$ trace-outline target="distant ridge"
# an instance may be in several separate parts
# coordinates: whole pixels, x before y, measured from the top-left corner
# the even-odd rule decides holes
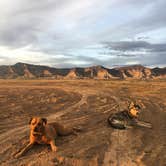
[[[3,79],[15,79],[19,78],[26,79],[38,79],[42,78],[57,79],[162,79],[166,78],[166,67],[162,68],[157,68],[159,67],[153,68],[148,68],[141,65],[136,65],[117,67],[111,69],[103,67],[104,66],[95,66],[83,68],[79,67],[73,68],[57,68],[39,65],[36,65],[24,63],[19,62],[14,65],[4,65],[0,66],[0,78]]]

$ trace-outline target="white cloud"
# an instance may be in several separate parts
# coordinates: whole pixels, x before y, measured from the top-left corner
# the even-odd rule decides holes
[[[108,41],[122,41],[125,39],[132,40],[142,36],[146,36],[150,37],[145,41],[152,42],[166,42],[165,32],[166,22],[165,12],[166,2],[162,0],[155,1],[145,0],[138,1],[138,0],[88,0],[40,0],[36,1],[32,0],[17,0],[13,1],[9,0],[0,1],[1,10],[0,11],[0,53],[4,60],[1,59],[1,64],[13,63],[17,61],[24,61],[34,63],[46,63],[52,65],[58,65],[62,64],[62,66],[68,65],[71,66],[73,61],[79,64],[77,65],[86,65],[83,63],[88,63],[87,59],[89,59],[91,64],[99,63],[106,64],[109,58],[117,58],[116,53],[120,54],[121,52],[110,50],[110,56],[106,56],[103,52],[106,49],[102,46],[102,42]],[[126,54],[139,54],[144,55],[144,51],[140,52],[127,51]],[[118,59],[110,62],[112,64],[121,61],[118,55]],[[94,48],[89,51],[88,47]],[[123,60],[124,62],[124,56],[120,56]],[[78,61],[78,57],[81,59]]]

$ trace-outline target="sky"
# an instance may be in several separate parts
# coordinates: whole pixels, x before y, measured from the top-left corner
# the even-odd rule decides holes
[[[82,0],[13,0],[0,0],[0,65],[11,65],[20,62],[41,65],[46,65],[59,68],[84,67],[96,65],[101,65],[110,68],[117,66],[140,64],[145,66],[154,67],[166,67],[166,0]]]

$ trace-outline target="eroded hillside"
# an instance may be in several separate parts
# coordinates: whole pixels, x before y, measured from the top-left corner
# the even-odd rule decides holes
[[[40,79],[44,78],[51,79],[109,79],[113,80],[130,79],[137,79],[141,80],[150,79],[165,79],[166,77],[166,68],[153,68],[153,69],[145,67],[141,65],[135,65],[123,67],[113,68],[112,69],[106,68],[102,66],[95,66],[84,68],[78,68],[80,67],[74,68],[62,68],[60,69],[46,66],[36,65],[21,63],[16,63],[15,65],[7,66],[0,66],[0,78],[7,79]]]

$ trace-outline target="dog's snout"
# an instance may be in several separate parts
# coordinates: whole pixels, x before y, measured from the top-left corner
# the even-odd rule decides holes
[[[38,128],[37,130],[37,125],[34,129],[35,132],[37,132]]]

